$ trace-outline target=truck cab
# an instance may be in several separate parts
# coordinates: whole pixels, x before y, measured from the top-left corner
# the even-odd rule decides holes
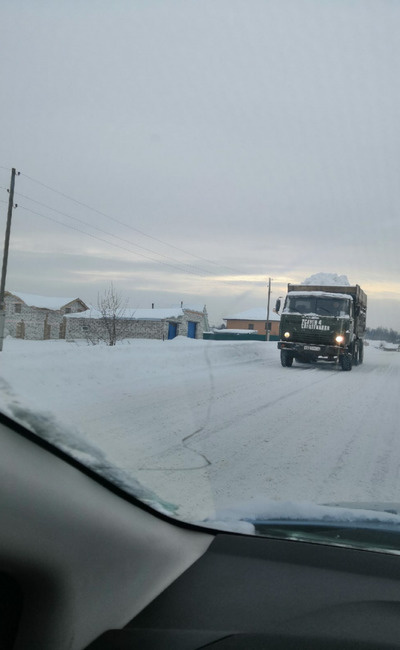
[[[351,370],[353,366],[363,362],[363,338],[365,331],[367,297],[357,284],[353,287],[298,285],[288,284],[288,292],[281,315],[279,348],[281,352],[281,364],[285,367],[291,367],[294,359],[300,362],[308,363],[320,360],[339,363],[343,370]]]

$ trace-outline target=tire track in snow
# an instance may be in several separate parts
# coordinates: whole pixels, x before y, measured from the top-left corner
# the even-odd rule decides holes
[[[399,478],[400,466],[400,443],[399,439],[400,423],[400,411],[398,390],[400,374],[400,369],[392,364],[385,368],[381,373],[381,383],[379,393],[375,393],[375,398],[376,412],[379,413],[379,436],[382,446],[382,450],[375,458],[374,468],[371,475],[371,496],[375,497],[377,489],[386,490],[390,487],[393,491],[393,483],[397,483]],[[397,414],[397,427],[393,426],[393,411],[395,410]],[[389,497],[392,497],[392,490]]]
[[[350,437],[338,455],[334,464],[320,488],[321,494],[328,489],[332,493],[329,498],[342,498],[345,491],[347,501],[351,490],[354,500],[391,501],[397,497],[393,493],[393,488],[399,480],[400,443],[398,436],[400,416],[398,396],[399,376],[399,368],[389,360],[390,365],[370,366],[364,365],[355,370],[361,379],[357,385],[353,384],[349,393],[349,383],[346,381],[347,397],[347,406],[342,415],[340,424],[343,430],[349,431],[349,421],[352,416],[354,421]],[[393,408],[397,408],[398,415],[397,426],[393,424]],[[351,409],[358,409],[355,419]],[[393,356],[392,361],[398,361]]]
[[[215,429],[207,431],[206,426],[201,428],[197,433],[204,432],[205,436],[203,439],[224,431],[233,425],[246,420],[251,417],[276,406],[281,402],[283,402],[304,391],[311,389],[315,386],[328,380],[335,375],[327,375],[322,378],[299,387],[259,406],[253,408],[243,412],[241,416],[235,416],[226,420],[222,425]],[[314,369],[316,373],[320,369]]]
[[[211,361],[209,357],[208,348],[205,348],[204,355],[208,369],[209,375],[209,397],[207,401],[207,405],[206,420],[204,425],[181,439],[181,445],[191,452],[201,457],[204,461],[201,465],[195,466],[175,468],[159,467],[158,468],[144,467],[144,466],[138,469],[149,471],[186,471],[203,469],[213,464],[206,455],[199,451],[190,447],[188,440],[189,441],[197,435],[203,432],[210,419],[213,402],[215,398],[215,384]],[[168,449],[166,453],[170,454],[171,449]],[[177,444],[174,448],[178,448]]]
[[[191,452],[200,456],[203,462],[199,465],[191,465],[187,467],[182,466],[178,468],[163,466],[151,467],[151,463],[139,467],[138,470],[155,471],[186,471],[203,469],[212,465],[212,461],[203,453],[189,444],[189,440],[194,444],[206,441],[209,437],[222,432],[234,422],[245,420],[253,415],[274,405],[280,401],[307,388],[308,384],[276,399],[266,404],[254,408],[244,412],[240,418],[235,417],[224,423],[222,427],[212,430],[207,427],[211,421],[213,407],[216,401],[227,400],[230,402],[239,390],[243,393],[243,387],[239,384],[232,390],[226,390],[222,393],[217,393],[216,388],[216,384],[208,348],[205,348],[204,355],[208,369],[208,374],[209,380],[207,397],[197,403],[197,406],[206,405],[207,409],[204,424],[191,433],[185,436],[181,439],[181,443],[177,443],[167,449],[163,452],[155,454],[148,459],[150,461],[152,457],[161,459],[169,457],[172,452],[179,453],[181,445]],[[246,359],[228,363],[220,364],[216,367],[216,371],[231,366],[236,367],[240,365],[249,365],[253,367],[256,363],[265,365],[265,359]],[[311,367],[297,369],[309,372]],[[324,380],[319,380],[316,382],[312,382],[312,385]],[[282,369],[283,373],[287,372]]]

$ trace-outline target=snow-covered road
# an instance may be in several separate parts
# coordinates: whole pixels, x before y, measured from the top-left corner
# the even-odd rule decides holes
[[[180,338],[171,342],[135,341],[114,348],[79,346],[61,341],[37,342],[7,340],[2,355],[2,403],[5,408],[14,400],[40,411],[52,411],[61,422],[80,432],[104,451],[111,463],[125,469],[165,499],[181,505],[179,513],[184,517],[197,518],[210,515],[215,507],[247,501],[262,495],[271,499],[323,503],[342,501],[400,501],[400,354],[367,347],[364,364],[347,373],[330,364],[281,366],[276,343],[196,341]]]

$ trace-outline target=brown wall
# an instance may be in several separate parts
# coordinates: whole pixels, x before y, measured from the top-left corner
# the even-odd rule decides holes
[[[227,319],[226,324],[227,329],[249,329],[249,324],[253,324],[254,326],[252,329],[256,332],[261,335],[266,335],[266,321],[252,320],[254,321],[249,320]],[[271,330],[270,334],[278,336],[279,334],[279,321],[271,321]]]

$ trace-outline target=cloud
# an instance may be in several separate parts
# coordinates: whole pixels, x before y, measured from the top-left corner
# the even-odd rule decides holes
[[[344,273],[375,296],[396,300],[400,294],[398,248],[400,233],[398,179],[400,163],[399,110],[400,44],[397,31],[400,9],[396,3],[316,3],[309,0],[257,3],[227,0],[186,3],[167,0],[162,3],[102,3],[103,10],[85,5],[72,8],[66,1],[21,10],[9,3],[2,14],[4,29],[0,60],[7,66],[8,52],[13,51],[13,73],[2,106],[4,124],[10,125],[2,135],[2,166],[17,166],[23,173],[16,182],[16,200],[20,205],[13,218],[8,283],[26,291],[60,294],[68,285],[89,292],[100,290],[107,278],[120,282],[128,292],[140,291],[169,296],[184,292],[219,305],[218,314],[236,300],[238,311],[265,299],[263,278],[274,277],[274,290],[282,294],[287,281],[297,282],[318,271]],[[0,166],[0,186],[7,187],[10,173]],[[19,47],[15,52],[13,26],[18,19]]]

